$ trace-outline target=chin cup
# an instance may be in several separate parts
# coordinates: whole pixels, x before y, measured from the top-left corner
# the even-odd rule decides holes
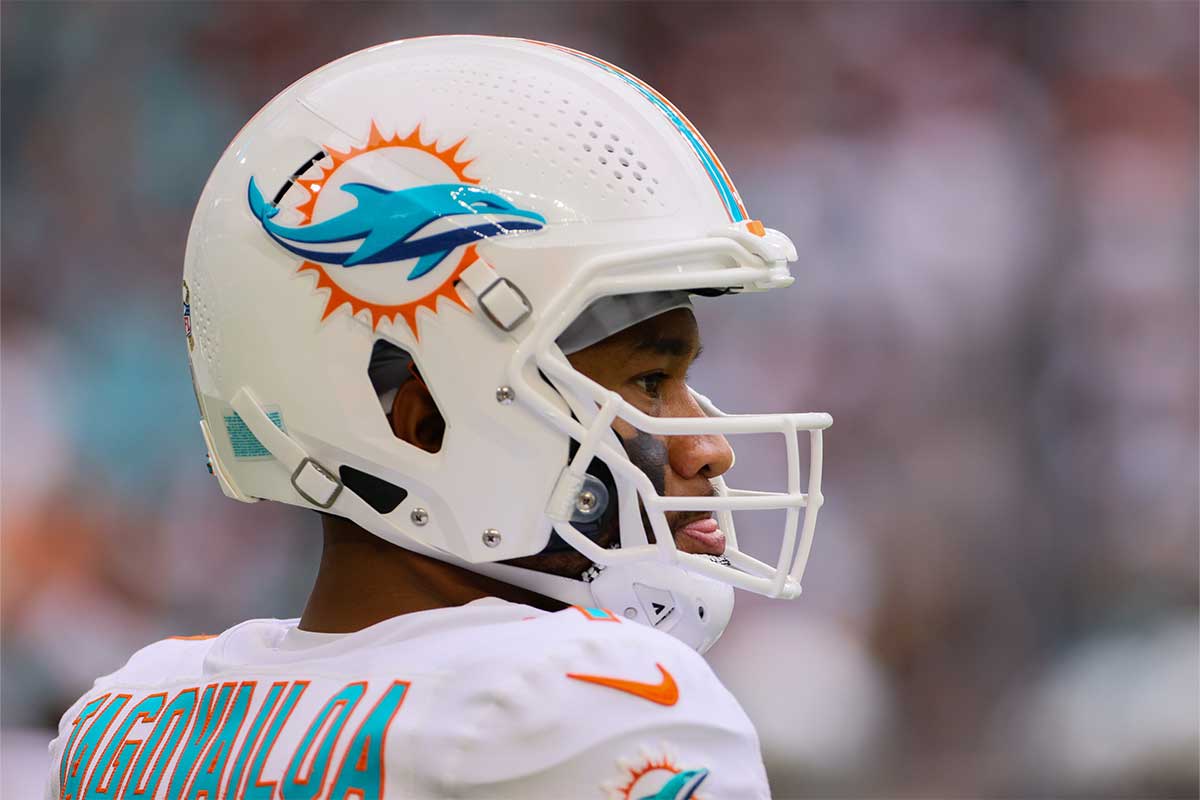
[[[681,567],[652,562],[637,562],[632,564],[605,566],[589,584],[596,606],[605,608],[634,622],[643,624],[669,634],[703,653],[716,643],[730,620],[734,604],[734,591],[729,585],[685,570]]]

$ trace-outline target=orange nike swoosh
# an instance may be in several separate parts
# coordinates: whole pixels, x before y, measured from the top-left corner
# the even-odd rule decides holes
[[[656,665],[663,679],[658,683],[654,684],[602,676],[567,673],[567,677],[586,682],[592,683],[626,692],[658,704],[669,706],[673,705],[678,701],[679,695],[678,687],[672,675],[660,664]]]

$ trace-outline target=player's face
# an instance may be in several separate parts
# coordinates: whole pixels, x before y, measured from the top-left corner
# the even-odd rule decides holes
[[[675,309],[646,320],[568,357],[575,368],[606,388],[617,392],[627,401],[648,415],[668,417],[703,417],[703,412],[686,387],[688,370],[701,351],[697,323],[690,309]],[[723,435],[658,437],[639,431],[620,418],[612,424],[631,460],[648,475],[657,491],[664,496],[711,496],[715,491],[711,481],[728,470],[733,462],[733,452]],[[439,450],[445,424],[430,394],[418,380],[403,383],[393,405],[393,427],[397,436],[429,451]],[[666,515],[678,548],[684,552],[723,555],[726,540],[711,512],[673,511]],[[507,562],[527,568],[574,578],[592,566],[591,561],[576,551],[532,555]],[[615,502],[606,513],[597,541],[606,548],[620,542]],[[643,512],[643,523],[652,542],[653,534]]]
[[[568,358],[575,368],[647,414],[666,417],[697,417],[705,415],[687,387],[688,372],[701,350],[697,324],[690,308],[667,311],[576,353]],[[711,496],[715,490],[711,481],[728,470],[733,462],[733,452],[723,435],[657,437],[637,430],[627,422],[618,418],[613,425],[631,460],[648,475],[659,493],[668,496]],[[666,514],[678,548],[686,552],[722,555],[726,543],[711,512],[677,511]]]

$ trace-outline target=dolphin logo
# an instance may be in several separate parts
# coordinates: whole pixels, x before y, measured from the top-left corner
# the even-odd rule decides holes
[[[709,776],[709,770],[703,769],[690,770],[677,774],[656,793],[639,799],[640,800],[689,800],[700,785]]]
[[[295,227],[282,226],[271,220],[280,210],[265,199],[252,177],[248,189],[248,199],[251,211],[274,240],[289,251],[310,260],[347,267],[418,259],[407,280],[414,280],[430,272],[457,247],[477,240],[518,230],[539,230],[546,224],[542,214],[516,207],[503,197],[476,186],[464,184],[438,184],[391,191],[363,183],[347,183],[340,188],[357,200],[356,208],[319,223]],[[420,238],[412,238],[436,219],[458,215],[507,215],[523,219],[472,224]],[[342,252],[307,249],[302,244],[328,244],[361,240],[355,249]]]

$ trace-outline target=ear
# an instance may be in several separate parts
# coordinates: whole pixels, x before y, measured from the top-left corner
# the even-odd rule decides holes
[[[415,378],[404,382],[397,392],[392,404],[391,419],[393,433],[399,438],[429,452],[436,452],[440,450],[445,430],[445,421],[437,407],[427,387],[422,380]]]

